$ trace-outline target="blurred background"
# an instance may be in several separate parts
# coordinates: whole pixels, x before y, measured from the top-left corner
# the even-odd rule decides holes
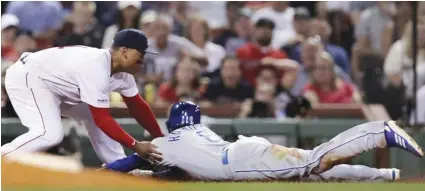
[[[121,29],[134,28],[144,31],[149,39],[150,47],[160,53],[156,56],[146,55],[144,64],[136,75],[140,93],[150,104],[162,126],[169,106],[178,100],[189,100],[199,104],[206,123],[226,139],[234,139],[234,134],[253,134],[265,136],[274,143],[309,148],[350,127],[368,121],[393,119],[409,126],[425,142],[424,124],[425,120],[425,2],[387,2],[327,1],[316,2],[212,1],[175,2],[133,1],[107,2],[103,1],[31,2],[1,1],[1,54],[2,82],[6,69],[15,62],[23,52],[33,52],[55,46],[85,45],[100,48],[110,48],[114,34]],[[63,143],[48,152],[64,155],[79,154],[88,166],[97,166],[99,162],[84,135],[83,125],[64,118],[64,128],[69,130]],[[2,83],[1,106],[2,124],[2,145],[27,130],[20,123],[8,99]],[[404,165],[408,168],[425,171],[424,160],[413,163],[411,158],[404,160],[397,158],[396,151],[381,150],[361,161],[377,166]],[[119,94],[111,93],[112,113],[127,130],[143,139],[151,138],[131,119]]]

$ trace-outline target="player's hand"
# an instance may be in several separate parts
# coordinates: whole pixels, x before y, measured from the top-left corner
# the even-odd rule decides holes
[[[157,146],[151,143],[146,141],[141,141],[143,142],[136,142],[135,146],[135,150],[138,155],[143,158],[147,159],[151,162],[154,163],[162,161],[162,154],[156,150]]]

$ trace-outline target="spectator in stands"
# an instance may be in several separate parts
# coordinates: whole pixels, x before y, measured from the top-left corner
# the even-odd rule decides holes
[[[69,20],[65,22],[64,26],[57,40],[57,45],[59,46],[82,45],[100,48],[102,44],[102,41],[104,28],[98,23],[96,18],[94,18],[94,14],[96,10],[96,5],[94,2],[84,1],[73,1],[73,8]]]
[[[285,45],[289,40],[295,38],[296,34],[293,28],[294,9],[289,6],[289,2],[281,1],[273,1],[275,2],[270,2],[270,6],[265,7],[256,11],[252,17],[253,23],[257,23],[260,19],[268,19],[275,23],[276,27],[273,32],[273,38],[271,42],[271,47],[278,49]]]
[[[173,69],[180,59],[185,55],[187,55],[195,58],[200,62],[206,60],[203,50],[187,39],[183,37],[178,36],[171,34],[173,26],[173,21],[171,17],[162,13],[158,18],[152,25],[152,29],[155,33],[154,37],[150,41],[150,48],[158,52],[158,55],[149,55],[149,54],[145,56],[145,72],[147,75],[147,80],[158,84],[164,81],[172,80],[173,75]]]
[[[412,15],[412,6],[410,1],[398,1],[396,2],[395,2],[397,9],[397,11],[393,18],[393,24],[387,26],[383,33],[383,36],[387,37],[387,36],[391,38],[392,43],[402,38],[406,25],[411,19]],[[418,4],[417,9],[417,13],[419,17],[425,16],[425,2],[421,1]]]
[[[287,53],[288,53],[289,58],[294,59],[293,54],[294,56],[295,49],[309,36],[309,32],[311,20],[311,15],[307,8],[303,7],[295,8],[295,12],[293,20],[293,25],[296,35],[291,39],[289,39],[287,43],[281,49]]]
[[[349,7],[349,11],[351,19],[352,20],[354,25],[357,26],[357,25],[360,21],[360,17],[362,12],[367,9],[376,5],[376,1],[351,1]]]
[[[185,29],[187,25],[189,19],[188,16],[188,11],[189,7],[188,6],[188,2],[182,1],[177,1],[173,2],[174,7],[173,12],[174,10],[173,16],[174,20],[173,29],[172,33],[179,36],[184,36]]]
[[[216,23],[214,27],[209,27],[213,30],[211,30],[212,41],[217,44],[223,47],[225,47],[229,40],[238,36],[237,31],[235,31],[235,24],[237,21],[239,17],[239,9],[241,9],[244,3],[245,2],[231,1],[227,1],[225,5],[226,10],[225,15],[226,13],[226,23]]]
[[[311,23],[311,27],[309,31],[309,36],[312,37],[316,36],[316,35],[320,36],[325,52],[326,51],[332,55],[335,62],[343,71],[349,74],[350,72],[351,67],[349,61],[347,53],[343,48],[337,45],[333,44],[330,43],[329,40],[332,30],[329,24],[326,20],[322,20],[314,19]]]
[[[205,92],[202,97],[200,105],[205,106],[211,106],[214,104],[236,104],[240,103],[249,98],[253,98],[253,88],[247,83],[242,79],[241,70],[241,65],[239,61],[236,57],[226,56],[223,60],[221,67],[221,76],[211,80]]]
[[[15,15],[19,18],[19,28],[32,32],[37,42],[37,47],[40,49],[48,48],[52,46],[56,37],[57,30],[59,30],[62,26],[63,21],[64,17],[64,13],[62,9],[62,5],[58,2],[50,1],[31,1],[25,2],[17,1],[13,1],[9,3],[6,12]]]
[[[202,49],[208,61],[208,65],[203,66],[201,69],[202,73],[211,73],[219,69],[220,66],[223,59],[226,55],[224,48],[214,43],[209,40],[209,27],[207,21],[199,17],[194,17],[189,20],[187,31],[187,38],[192,42],[198,47]]]
[[[257,89],[261,84],[266,84],[274,86],[275,95],[273,99],[274,101],[273,106],[274,110],[274,115],[277,117],[285,117],[285,111],[286,105],[294,99],[294,96],[288,91],[294,82],[296,78],[296,71],[291,75],[290,73],[286,73],[282,76],[278,73],[278,68],[273,65],[265,64],[260,67],[256,76],[256,85]]]
[[[152,23],[157,20],[158,16],[158,14],[157,12],[152,10],[148,10],[148,11],[142,13],[139,24],[139,30],[143,31],[149,40],[155,37],[155,32],[156,31],[152,30]]]
[[[294,85],[290,89],[291,94],[295,96],[301,95],[302,90],[309,81],[311,73],[313,70],[315,62],[316,62],[317,54],[323,51],[323,44],[321,43],[319,38],[310,37],[304,41],[301,45],[301,64],[299,67],[298,72]],[[335,73],[339,77],[343,79],[348,82],[351,82],[350,76],[346,73],[338,66],[334,66]]]
[[[260,19],[255,25],[253,33],[253,41],[246,44],[237,50],[237,56],[240,60],[242,65],[243,77],[253,86],[255,82],[255,76],[258,68],[261,64],[261,59],[268,57],[278,59],[282,59],[287,58],[286,53],[285,53],[277,49],[270,48],[270,44],[272,39],[274,26],[275,28],[274,22],[268,19]]]
[[[347,82],[337,77],[334,71],[334,66],[335,64],[332,57],[329,53],[323,51],[317,55],[317,59],[313,70],[311,74],[311,82],[305,86],[303,94],[312,104],[319,103],[356,103],[361,102],[361,98],[354,86]]]
[[[13,49],[8,55],[4,55],[6,56],[4,59],[9,61],[13,63],[17,61],[21,55],[25,52],[33,52],[37,50],[36,42],[30,31],[20,30],[13,44]]]
[[[385,60],[384,67],[384,72],[389,80],[390,84],[395,87],[399,87],[404,83],[408,97],[412,96],[413,85],[412,52],[412,37],[411,39],[412,31],[412,22],[409,22],[406,26],[403,37],[392,45],[387,56]],[[421,72],[421,68],[425,68],[425,17],[419,17],[417,27],[418,31],[417,44],[418,48],[417,61],[417,73],[419,78],[417,88],[421,87],[425,82],[421,79],[425,78],[425,73]]]
[[[339,67],[345,72],[348,74],[350,70],[350,67],[348,57],[346,51],[342,48],[338,46],[331,44],[329,44],[329,37],[331,33],[331,29],[329,25],[326,21],[322,20],[314,19],[311,22],[308,32],[309,37],[320,37],[320,41],[322,44],[323,49],[328,52],[332,55],[338,67]],[[302,47],[300,43],[296,48],[293,49],[293,53],[292,51],[289,57],[301,63]]]
[[[7,61],[11,54],[14,54],[14,48],[13,46],[15,41],[19,23],[19,19],[14,15],[10,14],[3,14],[1,18],[1,31],[2,29],[1,36],[1,52],[2,62],[5,58]],[[3,66],[3,61],[2,64]]]
[[[251,39],[253,28],[250,18],[252,13],[249,9],[243,8],[239,10],[239,15],[234,23],[233,28],[233,29],[236,33],[236,37],[230,37],[227,41],[224,47],[225,47],[226,54],[231,55],[235,55],[237,50],[245,44],[251,41]]]
[[[416,107],[417,107],[415,111],[413,111],[410,117],[410,123],[413,124],[414,124],[415,120],[415,115],[417,115],[417,123],[422,125],[425,124],[425,85],[421,85],[423,86],[421,88],[420,86],[417,92],[416,103]],[[417,114],[415,113],[417,110]]]
[[[102,48],[110,48],[112,45],[113,38],[116,32],[117,32],[123,29],[134,28],[138,28],[139,19],[141,15],[140,11],[142,7],[142,3],[139,1],[119,1],[117,4],[118,9],[116,17],[116,22],[112,25],[107,28],[106,29],[103,37]]]
[[[253,118],[275,118],[274,103],[276,91],[276,87],[271,84],[262,83],[257,85],[257,87],[254,94],[254,99],[248,99],[244,101],[241,105],[241,110],[239,116],[239,117],[246,118],[246,117]]]
[[[367,9],[361,14],[359,22],[355,29],[356,42],[352,50],[352,63],[354,75],[357,81],[361,78],[359,58],[363,52],[375,52],[384,56],[386,55],[391,45],[392,40],[391,36],[383,34],[388,25],[393,25],[392,18],[396,10],[394,2],[390,2],[380,1],[376,5],[371,7]]]
[[[155,105],[159,107],[163,107],[171,105],[176,102],[183,100],[197,102],[200,97],[200,91],[199,93],[200,85],[200,71],[199,64],[193,59],[189,57],[185,57],[176,66],[174,75],[172,80],[165,82],[161,84],[158,90],[158,96],[155,101]]]
[[[25,2],[17,1],[13,1],[9,3],[7,9],[7,13],[15,15],[19,18],[19,28],[26,30],[31,31],[37,41],[37,47],[41,49],[51,47],[53,44],[58,29],[62,27],[64,17],[64,13],[60,2],[50,1],[31,1]]]
[[[341,46],[348,54],[350,58],[351,55],[351,50],[355,40],[354,37],[354,25],[351,17],[350,16],[350,7],[352,2],[344,1],[322,1],[316,3],[317,18],[319,19],[328,21],[332,32],[327,42],[336,45]]]

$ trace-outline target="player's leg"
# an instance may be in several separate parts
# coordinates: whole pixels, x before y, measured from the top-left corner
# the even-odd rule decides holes
[[[329,169],[338,164],[341,164],[363,152],[369,151],[376,148],[393,147],[397,147],[402,148],[418,156],[424,156],[420,148],[412,138],[400,128],[397,125],[394,121],[376,121],[374,122],[370,122],[359,125],[339,134],[328,142],[321,145],[313,149],[313,150],[308,157],[306,167],[306,174],[313,173],[319,174]]]
[[[356,165],[340,164],[342,165],[337,165],[327,171],[320,174],[310,174],[305,180],[334,180],[355,181],[392,181],[400,179],[400,170],[396,169],[378,169],[365,166],[361,165]]]
[[[62,108],[62,114],[73,119],[77,121],[83,122],[88,132],[89,138],[92,145],[97,155],[103,163],[109,163],[122,158],[126,157],[123,147],[117,142],[112,139],[108,136],[99,128],[96,125],[89,110],[88,105],[84,103],[82,103],[73,106],[69,105],[64,105],[60,108]]]
[[[2,156],[14,154],[20,152],[33,152],[44,151],[60,143],[64,136],[62,127],[59,107],[61,100],[44,86],[42,81],[36,77],[29,75],[28,73],[22,74],[22,71],[16,70],[16,68],[12,68],[12,70],[7,72],[5,79],[5,87],[11,102],[22,124],[28,128],[28,132],[19,136],[11,142],[6,144],[1,147]]]

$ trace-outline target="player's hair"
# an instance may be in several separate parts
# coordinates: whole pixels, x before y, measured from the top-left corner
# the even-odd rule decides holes
[[[192,27],[194,22],[200,22],[201,25],[204,29],[205,30],[204,39],[206,42],[209,38],[209,33],[210,29],[208,23],[203,17],[199,16],[194,16],[192,17],[191,17],[186,28],[186,38],[193,42],[192,38],[191,37],[192,35],[190,31],[191,31],[191,27]]]
[[[330,70],[332,74],[331,85],[332,89],[334,89],[334,91],[337,87],[337,77],[334,69],[335,63],[333,58],[332,55],[325,51],[322,51],[317,54],[317,60],[322,59],[328,61],[330,64]],[[318,83],[313,78],[311,79],[313,86],[318,87],[320,87]]]
[[[240,66],[240,62],[239,58],[234,55],[227,55],[222,59],[221,63],[220,68],[223,68],[224,64],[225,63],[230,60],[233,60],[238,62],[240,67],[242,66]]]
[[[116,18],[115,22],[118,26],[118,31],[125,29],[124,26],[124,21],[123,10],[117,10],[115,14],[116,14],[115,18]],[[135,14],[135,16],[132,21],[132,26],[129,28],[139,28],[139,22],[141,14],[139,9],[138,11],[139,12]]]
[[[259,70],[256,70],[256,78],[260,75],[263,70],[269,70],[273,72],[273,74],[277,77],[275,78],[279,78],[279,74],[278,70],[275,66],[271,65],[263,65],[265,66],[261,66],[257,69]]]

